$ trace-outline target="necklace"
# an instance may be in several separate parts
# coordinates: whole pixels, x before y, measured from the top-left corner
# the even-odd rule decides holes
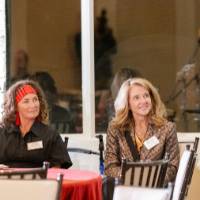
[[[143,129],[139,129],[135,128],[135,132],[134,130],[135,134],[140,141],[143,142],[145,138],[147,133],[148,127],[146,127],[146,128],[142,130]]]

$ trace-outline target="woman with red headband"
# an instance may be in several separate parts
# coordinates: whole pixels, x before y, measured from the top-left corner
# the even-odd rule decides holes
[[[3,107],[4,108],[3,113],[0,129],[0,163],[7,165],[10,167],[38,167],[42,166],[43,162],[47,160],[50,164],[50,167],[59,167],[66,168],[70,167],[72,163],[69,156],[65,146],[60,136],[57,132],[53,130],[47,125],[48,121],[48,113],[46,101],[43,93],[40,87],[34,81],[26,80],[17,82],[8,89],[5,96]]]

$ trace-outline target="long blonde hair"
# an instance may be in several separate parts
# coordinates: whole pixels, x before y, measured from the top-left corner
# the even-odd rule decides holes
[[[130,126],[133,121],[133,117],[131,112],[129,108],[128,97],[129,99],[129,91],[132,85],[139,85],[143,87],[148,90],[152,103],[152,109],[149,114],[149,116],[153,123],[158,126],[162,126],[166,120],[166,110],[164,105],[157,90],[148,80],[141,78],[133,78],[125,81],[122,85],[119,91],[116,99],[114,104],[115,108],[115,116],[112,121],[113,126],[120,129],[123,129],[129,126]]]

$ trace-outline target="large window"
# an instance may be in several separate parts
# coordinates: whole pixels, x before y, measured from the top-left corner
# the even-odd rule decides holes
[[[120,85],[115,75],[124,68],[132,70],[135,75],[145,77],[156,85],[167,108],[169,119],[175,121],[179,131],[199,131],[200,123],[200,103],[199,75],[199,52],[194,49],[198,45],[197,34],[200,23],[199,7],[200,1],[189,1],[171,0],[167,1],[147,0],[142,1],[136,0],[132,1],[128,0],[123,1],[117,0],[97,0],[93,1],[83,0],[62,0],[57,3],[52,0],[36,0],[32,1],[22,0],[10,0],[8,6],[10,27],[9,31],[10,47],[7,51],[9,55],[7,83],[10,84],[19,78],[31,77],[35,80],[39,81],[45,92],[50,106],[50,123],[61,132],[70,133],[83,133],[87,135],[93,135],[100,132],[106,132],[109,120],[114,116],[113,103]]]
[[[43,89],[46,95],[49,106],[50,114],[50,124],[57,129],[59,132],[82,133],[82,102],[81,79],[81,51],[79,42],[80,38],[81,21],[80,20],[81,16],[80,5],[80,0],[76,0],[70,1],[62,0],[57,3],[52,0],[37,0],[33,1],[21,0],[10,1],[9,9],[11,29],[10,30],[10,49],[8,50],[10,55],[10,64],[8,67],[9,75],[7,78],[8,84],[12,84],[15,81],[20,79],[29,78],[38,81],[40,85]]]
[[[95,29],[95,63],[96,115],[96,132],[105,132],[109,121],[114,115],[113,103],[122,80],[130,76],[141,76],[151,81],[157,87],[162,98],[167,108],[168,119],[176,122],[178,131],[189,131],[191,132],[200,130],[200,95],[199,72],[199,61],[200,55],[198,33],[198,29],[200,25],[199,5],[200,1],[187,1],[171,0],[167,1],[147,0],[140,1],[136,0],[131,1],[127,0],[123,1],[118,0],[110,1],[105,1],[97,0],[95,3],[95,20],[96,24]]]

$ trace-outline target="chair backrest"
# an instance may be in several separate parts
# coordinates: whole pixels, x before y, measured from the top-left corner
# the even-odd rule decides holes
[[[187,148],[188,152],[191,148],[192,149],[190,153],[191,153],[189,161],[188,160],[187,170],[184,177],[184,181],[181,183],[183,184],[180,189],[180,194],[179,199],[185,199],[183,198],[187,196],[188,191],[192,178],[196,161],[197,153],[196,153],[198,149],[199,139],[198,137],[194,137],[196,138],[192,141],[188,142],[179,142],[180,155],[182,155],[184,151],[183,152],[183,148],[185,151]],[[180,175],[181,178],[183,179],[183,175]],[[185,161],[184,163],[184,164],[186,165]],[[183,171],[181,169],[179,170]],[[176,179],[180,180],[178,178]],[[180,168],[180,164],[179,167]],[[176,175],[178,176],[178,174]],[[184,157],[183,158],[184,160]]]
[[[72,122],[66,121],[55,121],[51,122],[50,126],[54,129],[60,133],[69,133],[70,131],[70,123]]]
[[[151,187],[163,187],[164,183],[164,180],[166,173],[168,162],[167,158],[162,160],[152,161],[151,160],[143,161],[132,162],[128,162],[125,160],[122,161],[121,174],[121,180],[122,184],[127,186],[130,185],[136,186]]]
[[[52,180],[48,179],[38,180],[26,180],[22,179],[18,180],[9,179],[5,180],[0,180],[0,199],[11,200],[15,199],[18,200],[58,200],[60,199],[60,195],[63,177],[63,175],[59,174],[57,180],[56,179]]]
[[[66,145],[66,149],[68,146],[68,141],[69,139],[66,135],[64,138],[64,144]]]
[[[181,158],[177,174],[174,187],[173,196],[172,200],[183,200],[187,192],[188,186],[191,180],[191,177],[193,173],[193,166],[195,163],[196,159],[196,155],[194,151],[195,150],[192,150],[186,149],[183,153],[181,157]]]
[[[47,172],[49,167],[49,163],[48,162],[44,162],[43,165],[43,167],[39,168],[23,168],[17,169],[11,168],[7,168],[0,170],[0,179],[46,179],[47,176]]]
[[[188,173],[188,178],[187,176],[188,180],[187,184],[189,185],[191,182],[192,177],[196,161],[197,153],[199,142],[199,138],[197,137],[195,137],[195,139],[192,149],[192,156],[190,165],[190,169]]]
[[[68,143],[69,139],[66,135],[64,138],[64,142],[69,153],[70,152],[81,153],[85,154],[89,154],[100,155],[100,153],[89,149],[74,147],[68,147]]]
[[[197,137],[195,137],[194,146],[193,144],[193,149],[196,153],[198,148],[199,142],[199,138]]]
[[[113,200],[148,200],[170,200],[172,192],[172,186],[171,184],[166,188],[148,188],[142,187],[124,186],[120,185],[115,187],[114,192]]]
[[[68,137],[64,137],[64,140],[66,147],[71,159],[72,159],[73,164],[72,168],[77,169],[87,170],[91,170],[96,172],[100,172],[102,175],[104,171],[104,163],[103,152],[104,150],[103,137],[102,135],[98,135],[98,139],[97,141],[95,137],[95,141],[94,144],[91,145],[88,143],[90,145],[89,149],[85,144],[84,148],[82,148],[83,144],[81,146],[80,143],[74,144],[69,139]],[[97,150],[96,146],[99,146],[98,150]],[[95,146],[95,148],[91,148]],[[90,160],[90,162],[87,161]]]
[[[199,138],[197,137],[196,136],[194,140],[183,141],[179,142],[179,146],[180,154],[181,157],[183,153],[187,146],[190,146],[190,149],[193,149],[196,153],[197,151],[199,142]]]

